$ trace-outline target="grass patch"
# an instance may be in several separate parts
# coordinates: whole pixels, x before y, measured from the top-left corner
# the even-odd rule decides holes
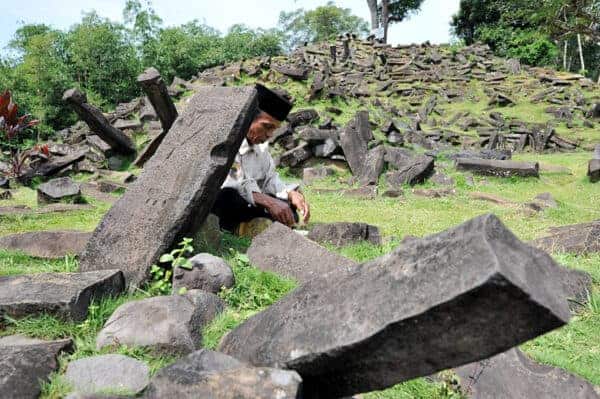
[[[37,258],[29,256],[20,252],[5,251],[0,249],[0,276],[43,273],[58,272],[74,272],[78,270],[78,262],[76,258],[72,256],[66,256],[62,259],[52,260]]]

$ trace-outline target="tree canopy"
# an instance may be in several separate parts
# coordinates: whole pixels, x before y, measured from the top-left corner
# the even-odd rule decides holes
[[[305,42],[314,42],[331,40],[341,34],[348,33],[355,33],[359,35],[364,35],[368,33],[368,22],[357,16],[353,15],[350,9],[335,6],[333,2],[329,1],[326,5],[318,7],[313,10],[298,9],[294,11],[281,13],[279,19],[279,26],[284,36],[287,49],[291,49]]]

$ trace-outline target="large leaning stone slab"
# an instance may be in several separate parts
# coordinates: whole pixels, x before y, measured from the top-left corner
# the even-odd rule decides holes
[[[111,209],[98,226],[81,257],[81,270],[118,269],[125,273],[128,284],[136,286],[146,281],[152,264],[157,262],[161,254],[165,253],[187,234],[197,231],[207,217],[222,183],[225,179],[243,139],[257,110],[257,96],[255,88],[202,87],[190,101],[185,111],[176,121],[155,154],[146,164],[142,173],[121,198]]]
[[[468,398],[477,399],[514,399],[518,398],[571,399],[595,399],[599,398],[592,385],[588,382],[559,368],[540,364],[529,359],[520,349],[515,348],[488,359],[463,366],[455,370],[461,380],[461,389]]]
[[[558,278],[558,266],[547,254],[521,242],[493,215],[484,215],[445,232],[420,240],[410,240],[388,255],[359,266],[351,273],[344,275],[332,273],[304,284],[266,310],[252,317],[228,334],[221,343],[220,350],[252,365],[294,369],[303,377],[306,397],[314,398],[333,398],[382,389],[404,381],[492,356],[565,324],[570,315]]]
[[[312,241],[307,239],[280,223],[275,223],[254,239],[247,253],[252,264],[262,270],[271,272],[287,278],[292,278],[302,283],[332,271],[347,272],[353,269],[357,264],[353,261],[331,252]]]
[[[0,312],[12,317],[23,317],[28,315],[45,313],[76,321],[85,320],[91,301],[120,294],[124,289],[124,276],[119,270],[104,270],[84,273],[49,273],[15,276],[0,277]]]
[[[67,255],[77,255],[82,251],[91,235],[91,233],[78,231],[41,231],[39,232],[31,232],[0,237],[0,249],[23,252],[30,256],[42,258],[53,259],[63,258]]]
[[[173,354],[189,353],[199,348],[202,341],[202,329],[219,313],[223,310],[224,305],[217,295],[198,290],[193,290],[183,295],[161,296],[129,302],[119,307],[108,320],[98,336],[96,342],[98,349],[108,346],[146,347],[159,352]]]
[[[200,350],[159,371],[152,380],[145,398],[152,399],[172,398],[185,399],[291,399],[299,399],[303,397],[301,393],[301,379],[297,372],[270,368],[254,368],[224,354],[206,350]]]
[[[530,162],[521,162],[502,160],[496,160],[472,158],[458,158],[456,161],[456,166],[458,170],[469,171],[477,174],[504,177],[516,176],[527,177],[539,177],[539,164]]]
[[[115,354],[102,355],[80,359],[69,363],[65,375],[65,380],[74,388],[79,392],[85,393],[108,392],[125,392],[131,394],[138,394],[146,388],[149,382],[149,377],[150,369],[145,363],[123,355]]]
[[[131,138],[120,130],[112,126],[101,111],[88,103],[86,94],[76,89],[70,89],[65,92],[62,99],[69,104],[81,119],[88,125],[90,129],[100,137],[107,143],[117,152],[126,155],[133,154],[137,151],[135,145]]]
[[[59,369],[58,357],[61,352],[72,350],[72,340],[45,341],[18,336],[0,337],[0,398],[23,399],[37,399],[41,392],[41,382],[46,381],[50,374]]]
[[[536,247],[548,252],[565,252],[580,255],[591,253],[596,253],[600,252],[600,219],[592,222],[551,228],[549,231],[550,235],[545,237],[534,240],[531,244]]]
[[[366,161],[368,150],[368,142],[364,136],[367,136],[366,132],[363,136],[363,133],[358,129],[364,125],[361,120],[362,114],[359,112],[347,125],[340,133],[340,145],[342,148],[345,157],[354,176],[360,176]]]

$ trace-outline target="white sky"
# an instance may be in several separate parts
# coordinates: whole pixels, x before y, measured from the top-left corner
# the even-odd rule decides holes
[[[153,0],[152,4],[166,26],[178,25],[196,19],[201,21],[224,32],[233,24],[242,23],[253,28],[271,28],[277,25],[279,13],[299,8],[312,9],[327,2],[327,0],[217,0]],[[122,10],[126,0],[24,0],[13,2],[8,6],[9,0],[0,0],[0,51],[5,51],[4,48],[21,22],[30,23],[45,23],[57,28],[66,29],[80,20],[82,12],[94,9],[102,16],[118,21],[122,21]],[[421,12],[407,21],[392,26],[390,30],[390,43],[395,44],[419,43],[428,40],[434,43],[450,42],[449,24],[451,17],[458,9],[459,0],[425,0]],[[335,4],[341,7],[350,8],[354,14],[360,16],[369,21],[369,15],[366,0],[335,0]]]

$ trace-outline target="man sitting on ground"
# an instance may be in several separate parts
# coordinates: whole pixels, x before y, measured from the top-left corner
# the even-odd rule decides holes
[[[308,222],[310,215],[309,205],[302,194],[298,190],[298,184],[285,184],[276,171],[274,161],[269,152],[268,141],[276,130],[287,117],[292,108],[292,104],[281,96],[261,85],[257,85],[259,104],[259,113],[254,119],[240,148],[228,176],[221,189],[212,211],[220,220],[220,228],[241,235],[254,235],[264,229],[274,220],[291,227],[299,220],[297,211],[301,212],[304,223]]]

